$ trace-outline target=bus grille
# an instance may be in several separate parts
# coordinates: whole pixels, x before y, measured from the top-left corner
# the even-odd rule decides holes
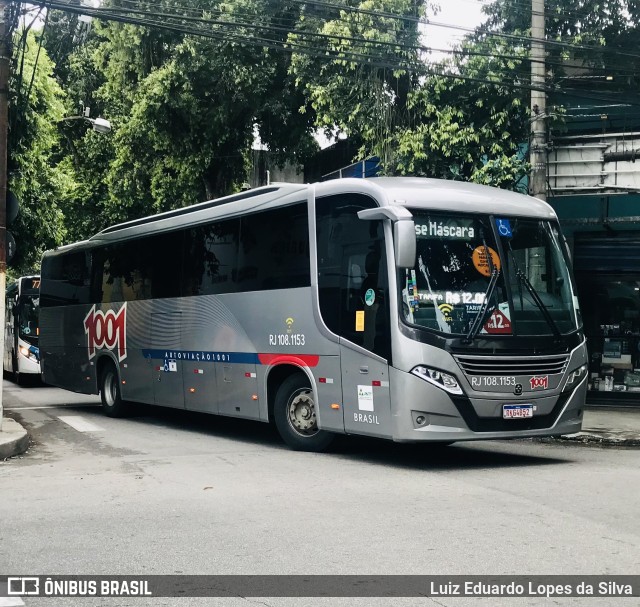
[[[492,375],[506,376],[511,375],[515,376],[524,375],[547,375],[563,373],[566,369],[569,358],[565,353],[561,355],[553,355],[529,357],[483,356],[458,355],[454,356],[458,364],[466,375],[481,375],[485,376]]]

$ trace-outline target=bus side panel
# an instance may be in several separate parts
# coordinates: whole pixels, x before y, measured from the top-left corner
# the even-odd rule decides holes
[[[183,375],[183,364],[177,364],[183,360],[181,352],[184,341],[182,337],[182,313],[173,311],[151,312],[151,348],[155,351],[166,351],[168,355],[164,359],[160,365],[155,366],[152,373],[153,385],[154,404],[164,406],[183,408],[185,403]]]
[[[340,362],[340,358],[337,354],[332,356],[321,356],[317,367],[312,370],[316,384],[317,396],[316,411],[318,427],[323,430],[344,433],[345,424],[344,419],[344,409],[342,395],[342,386]],[[331,407],[339,404],[339,408]]]
[[[41,362],[44,382],[53,385],[72,391],[89,394],[97,394],[97,385],[95,371],[95,365],[89,360],[86,337],[84,327],[84,321],[89,309],[85,306],[67,306],[65,307],[48,307],[40,309],[40,323],[41,329],[40,344]]]
[[[247,417],[246,409],[254,392],[258,397],[257,408],[250,414],[266,421],[268,417],[266,386],[269,372],[277,365],[301,366],[313,376],[318,398],[318,409],[317,414],[321,428],[340,432],[344,431],[342,408],[333,410],[330,405],[342,403],[338,344],[329,340],[318,330],[313,313],[311,287],[224,295],[219,296],[219,302],[225,306],[225,320],[218,314],[209,317],[218,325],[214,342],[215,351],[233,346],[233,351],[244,354],[247,360],[231,358],[231,364],[217,363],[219,398],[229,399],[224,407],[232,407],[227,414]],[[250,369],[250,353],[255,353],[255,370]],[[241,383],[232,390],[233,381]],[[236,368],[236,376],[228,375]],[[247,350],[247,341],[252,350]],[[240,405],[240,412],[234,409]],[[221,414],[224,409],[221,401]]]
[[[154,404],[152,375],[153,371],[153,362],[150,357],[143,355],[150,343],[152,301],[127,301],[126,310],[126,357],[120,361],[120,376],[122,381],[121,390],[123,399],[136,402]],[[110,305],[105,304],[102,309],[107,310],[111,308],[115,313],[121,313],[123,303]]]

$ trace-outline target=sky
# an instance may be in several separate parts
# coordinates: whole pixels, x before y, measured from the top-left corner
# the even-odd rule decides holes
[[[485,18],[481,10],[482,4],[488,4],[487,0],[438,0],[441,10],[436,16],[430,15],[430,20],[440,23],[472,28],[481,25]],[[460,40],[467,32],[438,26],[430,25],[426,27],[425,45],[434,48],[449,48]]]

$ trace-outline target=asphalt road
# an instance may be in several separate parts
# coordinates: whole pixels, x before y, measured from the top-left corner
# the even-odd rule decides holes
[[[42,386],[23,388],[4,381],[5,412],[28,428],[35,442],[24,456],[0,462],[0,574],[157,574],[450,574],[581,574],[637,574],[640,570],[640,450],[604,448],[561,442],[510,441],[460,444],[439,450],[352,437],[341,439],[329,454],[291,453],[266,424],[147,407],[130,419],[113,419],[103,416],[97,399]],[[413,599],[152,599],[59,599],[54,605],[278,605],[555,605],[638,605],[638,599],[466,599],[442,597]],[[50,599],[24,599],[25,605],[51,605]]]

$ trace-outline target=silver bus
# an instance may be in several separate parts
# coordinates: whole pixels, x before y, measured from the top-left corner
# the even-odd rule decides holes
[[[339,179],[316,184],[277,184],[110,227],[87,240],[45,253],[42,263],[41,308],[41,352],[45,382],[83,393],[100,393],[106,415],[124,415],[129,403],[146,403],[274,423],[285,442],[294,449],[322,450],[336,434],[357,434],[403,441],[456,441],[552,436],[580,430],[587,384],[587,356],[578,303],[565,243],[552,207],[537,199],[480,185],[420,178]]]
[[[5,295],[5,334],[3,360],[3,371],[12,374],[14,381],[19,385],[26,376],[40,377],[39,330],[39,296],[40,276],[24,276],[19,278],[7,287]]]

